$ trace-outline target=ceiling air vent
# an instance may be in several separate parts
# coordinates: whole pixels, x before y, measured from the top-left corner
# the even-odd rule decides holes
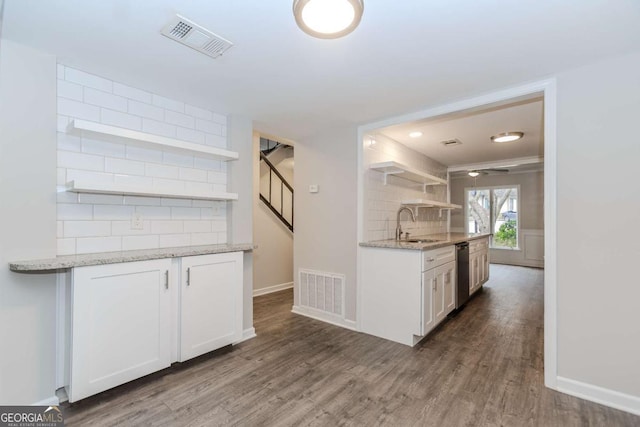
[[[177,14],[161,31],[163,35],[211,57],[215,58],[221,55],[233,46],[233,43],[221,37],[185,18]]]
[[[445,146],[451,146],[458,145],[462,145],[462,143],[460,140],[456,139],[451,139],[447,140],[441,141],[441,145],[442,144]]]

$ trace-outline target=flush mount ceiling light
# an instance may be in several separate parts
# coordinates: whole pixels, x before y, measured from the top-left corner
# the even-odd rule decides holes
[[[475,177],[479,176],[480,173],[476,171],[472,171],[468,172],[468,175],[475,178]]]
[[[409,132],[409,137],[413,138],[417,138],[423,135],[423,133],[419,131]]]
[[[524,134],[523,132],[505,132],[490,137],[493,142],[501,143],[504,142],[510,142],[518,140],[522,138]]]
[[[363,0],[294,0],[293,5],[293,12],[298,26],[305,32],[314,37],[326,39],[330,39],[342,37],[352,32],[359,24],[362,16],[364,7]]]

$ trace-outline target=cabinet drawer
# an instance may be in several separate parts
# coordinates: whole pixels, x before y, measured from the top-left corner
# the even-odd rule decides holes
[[[422,271],[426,271],[439,266],[455,260],[456,259],[455,250],[455,246],[451,245],[446,247],[430,250],[423,252],[423,266]]]
[[[489,246],[489,241],[488,237],[486,238],[479,239],[477,240],[473,240],[469,242],[469,253],[471,254],[484,250],[488,250]]]

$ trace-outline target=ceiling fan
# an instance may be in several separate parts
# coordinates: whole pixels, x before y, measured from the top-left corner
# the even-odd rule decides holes
[[[488,168],[484,169],[480,169],[470,170],[467,172],[469,176],[474,177],[476,177],[480,175],[480,174],[485,175],[489,174],[490,172],[497,173],[508,173],[510,169],[502,168]]]

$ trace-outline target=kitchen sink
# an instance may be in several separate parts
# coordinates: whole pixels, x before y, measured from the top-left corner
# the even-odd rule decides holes
[[[407,239],[406,242],[411,243],[431,243],[440,242],[440,240],[430,239]]]

